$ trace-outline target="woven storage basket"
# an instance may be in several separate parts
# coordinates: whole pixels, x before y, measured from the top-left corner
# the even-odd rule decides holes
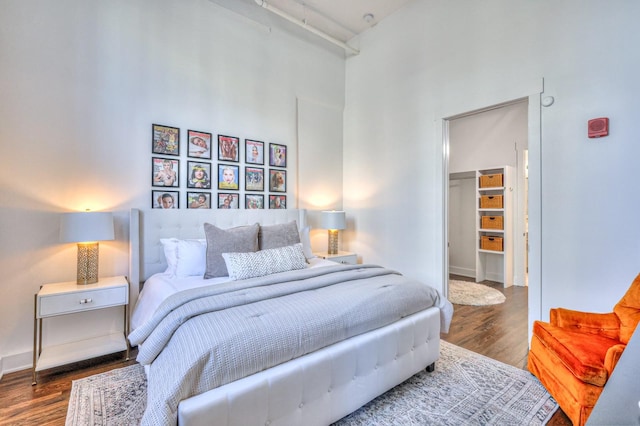
[[[503,208],[503,195],[484,195],[480,197],[480,208]]]
[[[480,188],[500,187],[504,186],[503,181],[503,174],[494,174],[490,175],[480,175]]]
[[[500,230],[504,229],[504,220],[503,216],[481,216],[481,228],[484,229],[500,229]]]
[[[503,237],[485,236],[481,236],[480,247],[481,249],[486,250],[499,251],[503,251]]]

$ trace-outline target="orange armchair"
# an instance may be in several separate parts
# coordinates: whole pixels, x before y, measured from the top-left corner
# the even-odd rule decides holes
[[[533,327],[533,335],[528,358],[528,370],[537,377],[575,425],[584,425],[615,366],[640,320],[640,273],[635,279],[626,293],[616,305],[611,313],[588,313],[559,308],[550,310],[550,323],[535,321]]]

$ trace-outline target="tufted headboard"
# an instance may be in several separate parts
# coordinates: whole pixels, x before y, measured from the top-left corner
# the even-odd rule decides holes
[[[167,267],[160,238],[169,238],[173,237],[182,239],[205,238],[204,231],[204,223],[209,223],[223,229],[257,223],[267,225],[287,223],[296,220],[300,230],[307,225],[306,216],[306,210],[302,209],[246,210],[236,209],[229,210],[219,209],[179,209],[173,210],[151,209],[147,210],[131,209],[130,216],[130,242],[129,257],[130,299],[131,306],[135,306],[140,289],[142,283],[155,273],[164,271]]]

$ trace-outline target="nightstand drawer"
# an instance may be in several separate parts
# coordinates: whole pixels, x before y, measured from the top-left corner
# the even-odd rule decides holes
[[[337,263],[344,264],[357,264],[357,255],[353,254],[351,255],[341,255],[337,256],[329,257],[327,259]]]
[[[126,304],[128,299],[127,294],[128,290],[125,285],[120,287],[116,287],[74,292],[49,296],[40,298],[38,314],[39,318],[70,313],[85,311],[113,306],[118,306]]]
[[[326,252],[314,253],[317,257],[338,263],[343,264],[352,264],[354,265],[358,263],[357,254],[349,252],[340,251],[336,254],[329,254]]]

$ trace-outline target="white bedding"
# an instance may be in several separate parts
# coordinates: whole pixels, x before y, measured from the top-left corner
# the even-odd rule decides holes
[[[295,426],[302,424],[322,426],[329,424],[352,412],[365,403],[425,368],[433,368],[439,354],[440,331],[449,323],[440,319],[447,311],[434,306],[416,313],[386,326],[353,337],[181,401],[178,407],[179,424],[193,426],[223,424],[229,426],[245,426],[249,424],[265,424]],[[204,280],[199,276],[176,279],[162,273],[168,268],[161,238],[203,239],[203,225],[208,222],[222,229],[255,224],[266,225],[287,224],[295,220],[300,230],[308,226],[305,210],[144,210],[132,209],[130,219],[130,300],[133,305],[131,324],[132,329],[142,329],[167,297],[180,297],[181,290],[201,291],[202,287],[211,284],[224,286],[230,279],[225,277]],[[332,266],[336,263],[314,258],[308,267]],[[146,282],[143,292],[139,293],[141,282]],[[162,380],[165,368],[162,375],[147,373]]]
[[[163,301],[171,295],[183,290],[201,287],[207,285],[224,283],[230,280],[228,276],[209,279],[204,279],[200,276],[178,277],[173,277],[169,274],[163,273],[157,273],[152,276],[146,281],[138,299],[131,318],[131,330],[135,330],[149,319]],[[335,265],[335,263],[321,258],[313,258],[309,260],[309,268]]]
[[[395,323],[401,319],[435,306],[443,313],[442,329],[446,328],[450,320],[446,313],[450,304],[433,288],[388,269],[373,265],[340,265],[334,262],[332,266],[300,269],[181,291],[164,301],[150,320],[128,336],[133,345],[142,344],[136,359],[143,365],[149,364],[147,408],[142,425],[172,424],[176,422],[179,401],[208,391],[350,338]]]

